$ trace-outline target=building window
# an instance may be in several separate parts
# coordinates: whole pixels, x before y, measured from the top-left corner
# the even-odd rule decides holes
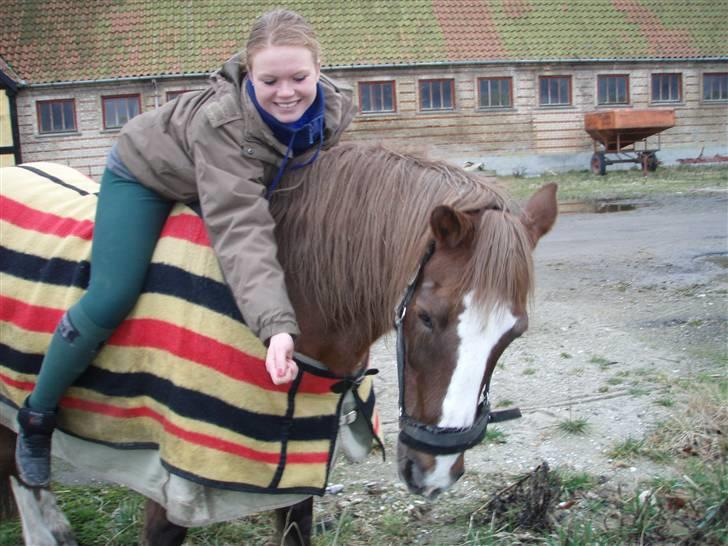
[[[384,81],[382,82],[359,82],[358,88],[359,90],[359,102],[360,112],[367,113],[395,112],[394,89],[394,81]]]
[[[140,95],[137,94],[133,95],[102,97],[103,117],[104,129],[113,129],[120,128],[129,120],[140,113],[141,106]]]
[[[443,110],[452,110],[454,107],[454,79],[433,79],[431,80],[419,80],[420,106],[420,110],[424,111]]]
[[[478,78],[479,108],[483,109],[496,108],[508,108],[512,106],[512,78],[508,77],[501,78]]]
[[[703,97],[704,101],[728,101],[728,73],[715,73],[711,74],[703,74]]]
[[[681,74],[653,74],[651,80],[651,98],[652,102],[680,102],[682,99],[682,89]]]
[[[598,97],[598,105],[617,105],[629,103],[629,77],[626,75],[599,75],[597,79]]]
[[[75,99],[63,99],[59,100],[37,101],[37,108],[39,133],[51,133],[72,132],[76,131]]]
[[[540,86],[540,106],[559,106],[571,104],[571,76],[541,76],[539,80]]]

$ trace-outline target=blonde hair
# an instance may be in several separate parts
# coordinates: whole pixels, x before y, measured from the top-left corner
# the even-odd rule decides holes
[[[246,46],[246,61],[248,70],[252,69],[252,60],[257,53],[270,46],[285,46],[304,47],[310,51],[316,64],[320,62],[320,44],[313,29],[302,16],[292,11],[283,9],[277,9],[268,12],[259,17],[252,26]]]

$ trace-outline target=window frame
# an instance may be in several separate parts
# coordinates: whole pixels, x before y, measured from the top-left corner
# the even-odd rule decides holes
[[[103,130],[118,130],[122,128],[125,123],[141,113],[141,93],[131,93],[129,94],[124,94],[101,96],[102,124]],[[108,101],[119,99],[131,99],[136,98],[138,112],[133,116],[128,117],[126,121],[119,125],[109,125],[107,122],[107,113],[106,106]]]
[[[512,109],[513,107],[513,76],[484,76],[482,77],[477,77],[476,81],[477,95],[477,110],[482,111],[486,111]],[[482,89],[481,84],[485,81],[508,81],[508,105],[482,105]]]
[[[76,133],[78,132],[78,127],[76,105],[76,98],[66,98],[62,99],[52,99],[36,100],[36,109],[38,133],[40,135],[58,135]],[[43,119],[41,110],[44,105],[48,105],[52,107],[53,104],[59,104],[63,105],[71,103],[73,127],[69,129],[55,130],[52,128],[49,130],[43,130]],[[50,121],[52,126],[54,125],[53,120],[53,113],[51,108],[51,116]],[[62,118],[65,120],[64,108],[61,106]]]
[[[629,74],[619,73],[621,74],[597,74],[596,83],[597,88],[596,90],[597,106],[628,106],[631,100],[630,89],[630,79]],[[613,101],[609,101],[609,79],[621,80],[624,81],[624,88],[625,94],[624,101],[617,100]],[[606,90],[607,96],[605,101],[601,95],[601,82],[605,79],[607,88]],[[617,87],[617,96],[619,90]]]
[[[728,102],[728,72],[703,72],[701,80],[701,102],[708,104],[722,104]],[[725,78],[725,84],[722,88],[724,96],[714,99],[706,98],[706,76],[711,77],[718,77]]]
[[[391,114],[397,112],[396,87],[396,82],[393,78],[389,80],[382,80],[360,81],[358,83],[358,110],[361,115],[372,115]],[[392,110],[364,110],[362,106],[363,100],[363,95],[362,90],[365,86],[378,85],[383,85],[386,84],[390,84],[392,91]]]
[[[540,75],[538,82],[538,94],[539,106],[546,108],[566,107],[573,106],[572,77],[571,75]],[[543,81],[554,80],[562,80],[564,78],[568,84],[568,101],[564,102],[554,103],[550,102],[546,103],[542,102],[541,84]]]
[[[683,103],[683,76],[681,72],[655,72],[650,75],[650,104],[668,104]],[[677,99],[668,98],[666,99],[661,97],[656,99],[655,96],[655,78],[664,78],[667,77],[677,77]]]
[[[430,113],[435,112],[450,112],[454,111],[456,107],[455,90],[455,82],[454,78],[423,78],[417,80],[418,100],[418,107],[420,112]],[[424,107],[423,102],[423,84],[436,84],[434,83],[440,84],[440,97],[441,106],[437,107]],[[449,82],[450,100],[451,104],[448,106],[443,104],[444,102],[444,86]],[[432,87],[430,87],[430,102],[432,105]]]

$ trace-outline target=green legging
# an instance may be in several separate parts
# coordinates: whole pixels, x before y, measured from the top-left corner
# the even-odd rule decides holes
[[[88,289],[78,302],[67,311],[53,335],[34,389],[27,403],[33,409],[47,411],[55,409],[66,390],[90,364],[99,348],[128,314],[139,297],[155,246],[173,203],[136,181],[122,178],[106,169],[102,178],[92,242],[91,271]]]

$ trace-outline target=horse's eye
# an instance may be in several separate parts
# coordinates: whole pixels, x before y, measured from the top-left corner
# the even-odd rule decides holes
[[[433,329],[433,324],[430,315],[423,311],[419,311],[421,312],[418,312],[418,317],[423,324],[423,325],[429,329]]]

